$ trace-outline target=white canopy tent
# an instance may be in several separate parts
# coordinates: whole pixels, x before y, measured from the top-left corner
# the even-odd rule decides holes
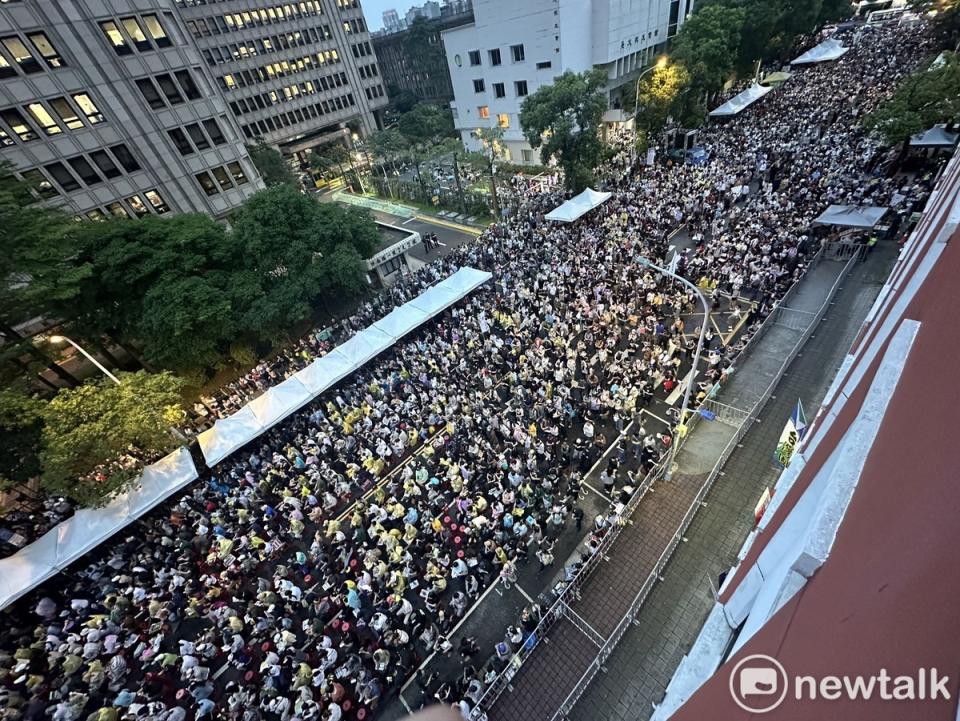
[[[755,83],[743,91],[709,113],[709,117],[728,117],[736,115],[773,90],[772,86],[763,86]]]
[[[913,136],[910,141],[910,146],[917,147],[943,147],[948,148],[957,145],[960,134],[947,131],[945,124],[938,124],[928,130]]]
[[[799,56],[791,62],[791,65],[812,64],[835,60],[839,58],[848,52],[849,48],[843,47],[839,40],[833,38],[829,38]]]
[[[455,273],[389,314],[283,382],[252,401],[235,414],[217,421],[212,428],[201,433],[198,438],[201,450],[208,465],[213,466],[303,406],[317,396],[394,344],[399,339],[445,309],[463,298],[492,277],[490,273],[470,268],[462,268]]]
[[[181,448],[143,470],[138,486],[129,492],[119,495],[103,508],[81,510],[11,557],[0,559],[0,608],[5,607],[47,579],[53,576],[173,494],[198,478],[198,474],[187,448]]]
[[[549,220],[568,223],[577,220],[585,214],[607,201],[613,193],[607,192],[601,192],[588,188],[582,192],[548,213],[545,217]]]
[[[867,229],[875,226],[886,212],[888,208],[873,206],[839,205],[831,205],[819,216],[813,222],[818,224]]]

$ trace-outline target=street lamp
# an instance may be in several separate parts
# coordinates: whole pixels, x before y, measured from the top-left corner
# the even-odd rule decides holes
[[[67,342],[83,355],[110,379],[115,383],[119,385],[121,384],[120,380],[105,367],[89,353],[74,341],[68,337],[60,335],[54,335],[49,338],[50,342],[54,343]]]
[[[668,62],[668,57],[665,54],[658,59],[656,63],[643,71],[639,74],[636,80],[635,93],[635,105],[634,118],[636,124],[636,118],[639,112],[639,90],[640,80],[649,73],[655,70],[665,68]]]
[[[668,269],[655,265],[645,258],[640,258],[639,265],[650,268],[683,284],[693,289],[703,306],[704,316],[692,365],[680,412],[678,428],[684,425],[689,402],[690,392],[696,380],[701,353],[709,316],[709,308],[706,299],[700,289],[692,282]],[[674,461],[678,444],[678,440],[675,436],[671,441],[668,459],[665,469],[664,479],[669,482],[672,477]]]

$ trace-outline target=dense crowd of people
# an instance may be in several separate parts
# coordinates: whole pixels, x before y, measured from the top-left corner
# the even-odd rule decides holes
[[[554,564],[553,545],[562,534],[589,530],[588,555],[623,508],[636,474],[650,470],[673,441],[669,433],[647,433],[638,415],[655,393],[677,387],[690,363],[693,334],[683,319],[697,298],[637,261],[667,262],[669,233],[685,223],[698,245],[678,259],[678,269],[720,304],[722,295],[754,301],[752,327],[800,275],[816,246],[809,223],[829,202],[888,204],[898,185],[873,173],[882,150],[856,123],[914,65],[925,41],[916,30],[870,29],[846,37],[853,49],[837,63],[800,70],[785,86],[728,123],[707,126],[699,139],[711,157],[706,165],[663,163],[616,175],[612,199],[577,224],[553,225],[542,217],[564,199],[560,192],[525,193],[520,210],[473,242],[407,276],[342,323],[338,336],[360,330],[463,265],[490,270],[494,280],[214,469],[211,475],[136,525],[81,569],[64,575],[9,611],[0,630],[0,719],[190,721],[204,718],[283,721],[366,719],[433,651],[461,664],[457,678],[421,677],[424,694],[470,714],[486,687],[537,624],[540,608],[531,606],[493,650],[468,638],[455,648],[449,633],[483,591],[498,580],[509,587],[522,563]],[[601,484],[613,501],[608,510],[584,523],[580,498],[587,473],[633,420],[631,472],[615,456],[602,467]],[[237,403],[246,397],[247,382],[260,391],[308,363],[338,339],[313,335],[276,365],[264,365],[237,386]],[[697,397],[708,394],[723,372],[727,349],[716,339]],[[925,193],[920,183],[906,193]]]

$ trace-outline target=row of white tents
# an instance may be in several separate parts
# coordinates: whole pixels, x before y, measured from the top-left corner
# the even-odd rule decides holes
[[[490,273],[465,267],[403,305],[282,383],[272,388],[231,416],[217,421],[214,427],[199,436],[200,447],[207,464],[212,466],[287,417],[425,322],[468,295],[492,277]],[[199,477],[199,473],[187,448],[180,448],[161,460],[145,468],[135,489],[114,498],[103,508],[82,510],[12,556],[0,561],[0,610],[53,576]]]

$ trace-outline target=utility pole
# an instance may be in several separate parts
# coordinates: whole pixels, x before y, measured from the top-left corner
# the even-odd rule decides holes
[[[458,191],[459,201],[460,199],[461,212],[465,214],[467,213],[464,195],[460,177],[458,161],[458,153],[454,150],[453,157],[453,165],[455,180]]]

